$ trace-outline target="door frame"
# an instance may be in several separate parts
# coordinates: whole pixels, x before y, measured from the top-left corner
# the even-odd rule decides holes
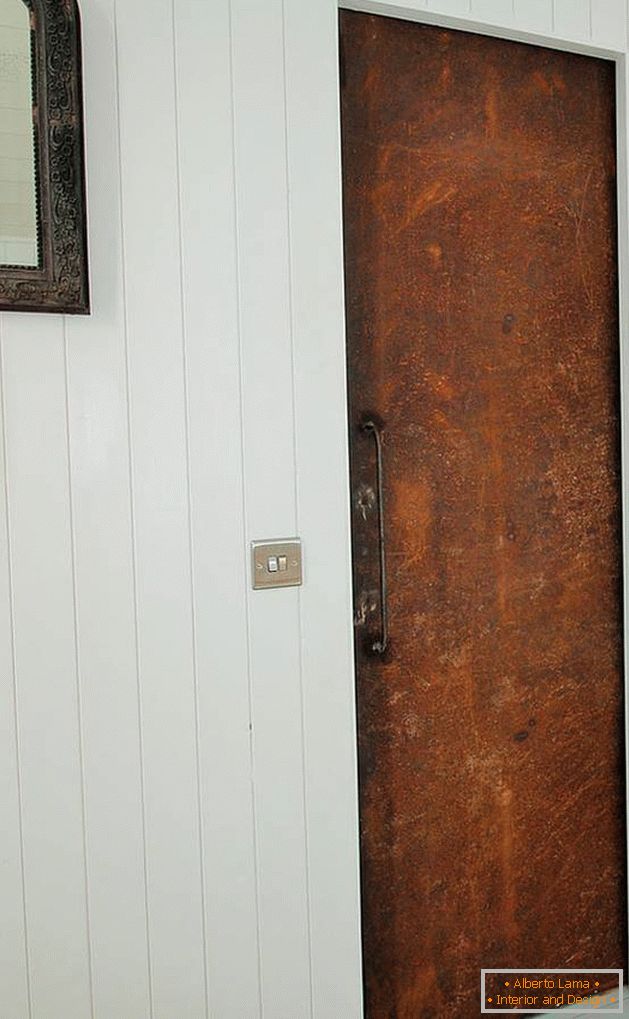
[[[314,985],[336,990],[328,1000],[334,1010],[343,1002],[343,1014],[355,1019],[363,1015],[360,929],[358,796],[356,754],[355,679],[353,652],[349,476],[345,358],[340,133],[340,89],[338,73],[338,9],[344,9],[404,19],[608,59],[616,64],[618,249],[621,416],[623,585],[624,603],[625,766],[629,791],[629,681],[629,465],[629,387],[629,84],[627,31],[615,34],[611,9],[604,38],[617,40],[619,48],[556,31],[537,31],[517,23],[527,15],[509,17],[508,25],[485,21],[473,14],[474,0],[284,0],[286,62],[285,69],[292,288],[297,486],[298,511],[307,554],[306,584],[301,597],[304,624],[303,665],[305,676],[304,739],[306,750],[306,809],[311,839],[316,835],[319,867],[311,866],[310,895],[324,903],[319,934],[327,947],[313,962]],[[570,0],[584,15],[592,20],[590,0]],[[316,686],[322,670],[332,668],[329,687]]]

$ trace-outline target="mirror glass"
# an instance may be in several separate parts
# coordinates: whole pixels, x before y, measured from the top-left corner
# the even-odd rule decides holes
[[[0,0],[0,264],[10,266],[37,267],[39,263],[37,188],[35,166],[35,147],[33,125],[32,66],[30,12],[23,0]]]

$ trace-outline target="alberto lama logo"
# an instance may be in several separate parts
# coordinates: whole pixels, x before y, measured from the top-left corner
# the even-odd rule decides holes
[[[481,974],[481,1012],[511,1012],[544,1013],[562,1008],[569,1008],[572,1014],[597,1012],[621,1014],[623,1010],[622,999],[623,971],[613,969],[589,970],[561,969],[557,970],[541,969],[525,970],[505,969],[482,969]]]

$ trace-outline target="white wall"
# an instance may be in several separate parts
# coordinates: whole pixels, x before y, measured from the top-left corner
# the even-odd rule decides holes
[[[334,0],[83,0],[93,315],[88,320],[6,313],[1,319],[0,579],[0,1017],[6,1019],[358,1019],[360,1008],[356,819],[345,433]],[[618,48],[626,47],[626,0],[390,0],[370,7],[446,14]],[[297,534],[304,538],[306,583],[301,590],[254,592],[249,590],[247,541]]]

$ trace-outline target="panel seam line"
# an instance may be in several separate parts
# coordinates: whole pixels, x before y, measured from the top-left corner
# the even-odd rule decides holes
[[[200,756],[201,739],[198,664],[198,646],[196,608],[195,553],[193,526],[193,503],[190,446],[190,413],[187,346],[188,326],[185,298],[186,294],[184,263],[185,257],[185,246],[183,228],[181,155],[181,142],[179,108],[179,81],[178,40],[175,10],[175,0],[171,1],[173,56],[174,121],[175,133],[178,240],[179,250],[179,286],[181,333],[182,379],[184,407],[184,430],[188,542],[191,648],[193,677],[197,814],[199,851],[199,874],[201,890],[201,913],[203,956],[203,975],[206,1019],[209,1019],[209,996],[207,922],[207,896],[205,870],[205,843],[203,819]]]
[[[124,202],[122,146],[122,121],[121,114],[118,3],[114,0],[114,48],[119,185],[120,207],[120,234],[121,280],[124,315],[124,356],[128,466],[128,486],[130,521],[130,537],[132,568],[133,621],[134,629],[136,694],[138,734],[140,798],[141,805],[143,880],[149,1019],[154,1019],[153,972],[151,949],[147,835],[146,786],[141,679],[141,658],[139,634],[138,568],[136,523],[135,518],[135,471],[132,442],[132,426],[128,302]]]
[[[22,901],[24,933],[25,967],[28,1019],[32,1019],[31,963],[28,930],[24,838],[23,807],[23,794],[21,774],[21,761],[19,720],[17,651],[15,628],[15,601],[11,546],[13,541],[9,515],[10,509],[7,428],[5,385],[4,317],[0,317],[0,408],[2,424],[2,435],[5,515],[6,513],[7,567],[8,578],[11,654],[16,765],[16,787],[18,803],[18,814]]]
[[[264,1007],[262,977],[263,972],[262,955],[259,861],[259,837],[257,817],[257,796],[255,778],[255,745],[253,727],[253,676],[251,622],[250,616],[251,600],[249,588],[249,561],[247,545],[248,520],[246,474],[246,442],[244,416],[244,355],[242,309],[241,255],[239,230],[240,216],[238,197],[235,90],[233,11],[230,0],[226,0],[228,12],[229,41],[230,108],[232,139],[233,217],[236,251],[235,268],[237,287],[237,300],[236,305],[237,317],[239,370],[238,375],[238,393],[240,417],[241,479],[241,493],[243,513],[243,563],[246,598],[246,644],[249,726],[249,742],[251,801],[252,816],[257,948],[259,1016],[264,1019]]]
[[[81,656],[79,634],[78,591],[75,524],[70,421],[68,342],[67,320],[64,315],[62,323],[64,371],[68,502],[68,521],[70,544],[70,559],[72,582],[72,602],[74,637],[74,661],[76,694],[77,728],[80,786],[82,832],[82,846],[84,862],[84,883],[88,973],[91,1019],[95,1016],[92,933],[89,886],[86,786],[83,723],[83,703],[81,687]]]
[[[289,144],[288,81],[286,49],[286,2],[282,0],[282,41],[284,105],[284,123],[287,243],[288,303],[290,341],[292,417],[293,421],[292,447],[293,451],[294,505],[295,524],[298,536],[300,531],[297,420],[297,396],[295,347],[294,286],[291,201]],[[302,787],[302,801],[304,846],[305,886],[308,956],[308,974],[310,1005],[309,1012],[312,1019],[314,1014],[314,981],[312,951],[312,898],[310,872],[310,850],[308,816],[307,808],[308,804],[305,699],[304,683],[302,598],[300,587],[296,592],[298,623],[298,659],[300,704]]]

